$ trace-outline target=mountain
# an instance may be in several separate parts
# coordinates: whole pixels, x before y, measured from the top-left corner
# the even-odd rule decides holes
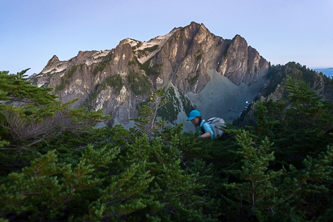
[[[166,95],[170,102],[158,111],[159,116],[169,123],[174,124],[185,121],[190,110],[197,107],[202,113],[204,118],[215,116],[222,117],[230,122],[239,116],[246,107],[265,90],[272,80],[266,77],[270,67],[269,63],[253,47],[249,46],[245,39],[238,34],[232,40],[213,35],[203,24],[193,22],[188,26],[175,28],[166,35],[153,38],[147,42],[143,42],[129,38],[122,40],[114,49],[99,51],[80,51],[77,56],[67,61],[60,61],[57,56],[53,56],[42,71],[37,75],[32,77],[31,81],[39,87],[52,87],[63,102],[79,98],[75,104],[76,108],[85,105],[90,110],[104,109],[104,113],[112,115],[106,125],[112,125],[120,123],[126,126],[133,126],[131,119],[137,117],[137,109],[150,95],[155,89],[164,88]],[[192,128],[191,124],[187,123],[184,130]]]
[[[249,107],[242,113],[240,117],[234,120],[234,124],[241,126],[250,125],[255,124],[256,120],[254,113],[258,100],[266,102],[271,101],[269,100],[289,103],[289,99],[287,91],[285,86],[286,86],[289,76],[292,79],[304,82],[309,86],[311,90],[315,91],[320,97],[327,101],[333,102],[333,83],[332,79],[323,74],[294,62],[289,62],[288,64],[282,65],[271,66],[265,77],[265,84],[258,96],[253,103],[249,104]]]
[[[319,72],[320,74],[320,72],[330,77],[331,76],[333,76],[333,68],[327,68],[323,69],[315,69],[315,71]]]

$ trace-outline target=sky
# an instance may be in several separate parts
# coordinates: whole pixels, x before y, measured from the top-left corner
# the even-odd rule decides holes
[[[27,74],[40,73],[52,56],[56,54],[61,61],[68,60],[76,56],[79,51],[108,50],[115,48],[122,39],[129,38],[147,42],[152,38],[169,33],[174,27],[185,27],[192,22],[203,23],[210,32],[225,39],[232,39],[236,34],[240,35],[268,61],[273,65],[280,64],[284,65],[290,61],[294,61],[312,69],[333,67],[333,0],[208,0],[202,1],[192,0],[70,0],[0,0],[0,71],[8,71],[14,74],[30,67]]]

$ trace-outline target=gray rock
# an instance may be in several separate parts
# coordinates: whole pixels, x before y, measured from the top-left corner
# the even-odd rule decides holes
[[[245,101],[252,101],[263,86],[263,77],[267,72],[269,64],[255,49],[247,45],[246,40],[237,34],[232,40],[226,40],[211,33],[204,25],[193,22],[185,27],[174,28],[171,32],[164,36],[159,36],[146,42],[142,42],[131,39],[123,39],[115,49],[100,51],[80,51],[77,56],[68,61],[60,61],[57,56],[53,56],[42,71],[31,79],[33,83],[41,87],[54,87],[53,93],[59,95],[61,100],[65,102],[79,98],[74,107],[87,106],[89,110],[95,110],[103,108],[105,115],[111,115],[108,125],[119,123],[126,125],[131,124],[130,119],[137,117],[137,109],[140,104],[145,101],[154,90],[161,88],[167,90],[172,86],[169,97],[173,99],[173,103],[164,111],[170,115],[165,117],[170,124],[176,124],[186,120],[189,110],[195,107],[201,110],[205,117],[220,116],[230,121],[238,116],[245,106]],[[191,125],[186,124],[185,129],[191,129]]]

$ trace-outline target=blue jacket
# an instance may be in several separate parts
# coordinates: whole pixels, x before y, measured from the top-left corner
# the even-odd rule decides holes
[[[207,132],[210,132],[211,136],[211,139],[214,139],[214,134],[212,128],[210,124],[204,120],[202,120],[200,124],[200,129],[199,127],[200,131],[199,130],[200,134],[203,134]]]

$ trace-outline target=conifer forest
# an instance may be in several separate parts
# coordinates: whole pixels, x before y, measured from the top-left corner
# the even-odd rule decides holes
[[[295,76],[286,76],[283,80],[283,99],[275,101],[271,100],[258,100],[252,104],[248,113],[251,119],[243,118],[228,124],[225,128],[226,136],[218,140],[198,139],[198,133],[183,133],[183,123],[171,127],[157,120],[157,110],[168,102],[163,96],[163,89],[156,90],[147,102],[138,109],[139,117],[135,119],[136,127],[127,129],[120,125],[112,127],[95,128],[96,124],[111,117],[104,116],[102,110],[87,112],[85,107],[73,109],[74,100],[66,103],[61,103],[56,95],[50,93],[51,88],[39,88],[31,83],[25,75],[26,70],[14,75],[6,71],[0,72],[0,221],[162,221],[280,221],[333,221],[333,104],[310,89],[311,78],[300,79]],[[272,67],[271,71],[277,73],[281,67]],[[299,73],[303,72],[299,66]]]

